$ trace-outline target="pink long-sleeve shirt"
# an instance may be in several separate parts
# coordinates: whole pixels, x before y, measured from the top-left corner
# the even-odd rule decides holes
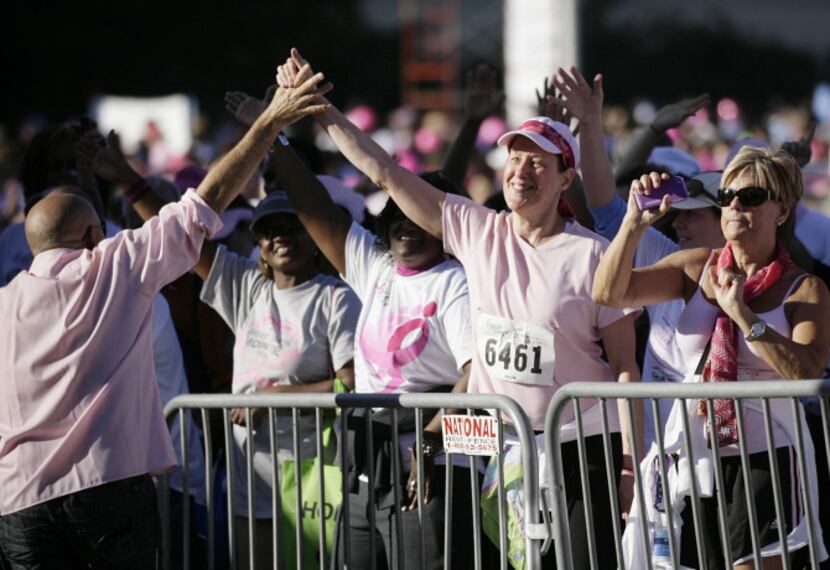
[[[0,515],[12,513],[48,500],[113,481],[147,473],[161,472],[176,463],[163,415],[154,371],[152,347],[152,312],[155,293],[195,265],[204,239],[222,227],[218,216],[194,191],[188,191],[180,202],[167,205],[140,229],[121,232],[91,250],[58,248],[36,255],[30,268],[0,290],[0,460]]]

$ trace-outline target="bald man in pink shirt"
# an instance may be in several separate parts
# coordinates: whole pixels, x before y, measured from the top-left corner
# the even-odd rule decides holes
[[[0,290],[0,311],[5,321],[0,331],[0,451],[0,548],[10,568],[153,568],[158,564],[158,518],[151,476],[176,464],[162,411],[153,369],[151,316],[155,293],[195,265],[203,242],[221,227],[219,216],[251,176],[282,128],[300,117],[326,109],[315,100],[331,86],[316,88],[323,76],[306,74],[302,90],[278,90],[264,113],[235,148],[210,173],[195,191],[190,189],[178,203],[169,204],[143,226],[106,239],[93,205],[71,191],[51,192],[32,209],[26,220],[26,237],[34,256],[33,264]],[[127,195],[137,209],[152,207],[155,199],[140,178]]]

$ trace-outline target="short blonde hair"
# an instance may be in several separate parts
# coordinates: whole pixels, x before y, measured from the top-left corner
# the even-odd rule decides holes
[[[795,208],[803,193],[803,180],[801,171],[791,154],[784,151],[773,153],[769,148],[749,146],[744,146],[727,166],[723,173],[721,180],[721,187],[726,188],[742,174],[747,173],[752,175],[755,184],[770,191],[771,197],[789,209],[788,217],[777,230],[779,240],[787,239],[793,235]]]

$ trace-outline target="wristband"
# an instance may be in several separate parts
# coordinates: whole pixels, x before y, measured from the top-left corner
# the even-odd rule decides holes
[[[284,132],[280,131],[268,151],[269,155],[274,153],[278,147],[286,147],[290,146],[290,142]]]
[[[436,456],[440,448],[439,444],[435,440],[429,439],[424,439],[422,443],[421,450],[424,458],[431,458]]]
[[[622,475],[634,476],[634,472],[632,469],[628,468],[622,468],[620,472],[621,476]]]
[[[125,199],[131,204],[134,204],[143,197],[145,193],[151,190],[151,188],[148,182],[142,178],[129,187],[124,194]]]

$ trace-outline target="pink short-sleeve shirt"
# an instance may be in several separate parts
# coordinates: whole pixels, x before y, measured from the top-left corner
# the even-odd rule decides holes
[[[467,273],[475,350],[469,392],[503,394],[513,398],[524,408],[536,430],[543,429],[548,403],[560,386],[573,381],[612,381],[613,375],[609,366],[603,359],[599,331],[631,312],[598,305],[591,299],[591,291],[594,273],[601,256],[607,247],[607,241],[573,221],[568,221],[564,231],[535,248],[518,236],[512,227],[513,215],[506,213],[497,213],[458,196],[446,195],[443,209],[443,236],[445,250],[461,261]]]

